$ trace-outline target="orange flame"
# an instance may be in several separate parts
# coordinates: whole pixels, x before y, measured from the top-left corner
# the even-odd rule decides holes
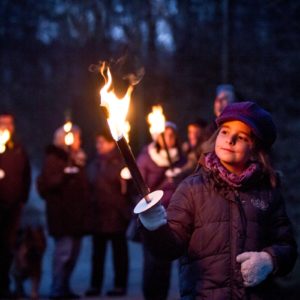
[[[129,122],[127,121],[125,121],[124,128],[124,136],[127,141],[128,143],[129,141],[129,134],[131,127]]]
[[[6,149],[6,143],[9,141],[10,137],[10,133],[8,129],[0,129],[0,153],[4,153]]]
[[[118,98],[111,87],[112,83],[112,76],[109,68],[106,63],[102,63],[100,70],[101,73],[104,78],[105,82],[104,86],[100,90],[101,101],[101,105],[107,109],[108,113],[108,117],[107,119],[110,130],[113,137],[116,141],[120,139],[124,136],[128,140],[128,134],[130,129],[130,125],[126,119],[129,107],[130,102],[130,98],[133,88],[130,84],[125,95],[122,99]]]
[[[162,106],[158,105],[152,107],[152,112],[148,114],[147,120],[149,124],[150,125],[149,130],[154,140],[155,139],[156,139],[158,135],[165,131],[165,126],[165,115],[164,117]]]
[[[65,139],[65,143],[67,146],[71,146],[74,142],[74,136],[72,132],[68,132],[67,134],[66,132]]]

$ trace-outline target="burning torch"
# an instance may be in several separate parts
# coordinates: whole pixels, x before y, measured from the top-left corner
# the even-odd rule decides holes
[[[9,140],[11,135],[8,129],[0,129],[0,154],[3,154],[5,152],[6,148],[6,144]],[[0,179],[3,179],[5,176],[5,172],[4,170],[0,168]]]
[[[78,167],[72,165],[71,151],[71,147],[74,142],[74,135],[72,131],[73,124],[72,123],[69,119],[63,126],[63,127],[65,134],[64,140],[66,147],[67,145],[68,153],[68,161],[67,165],[64,170],[64,173],[69,174],[73,174],[78,173],[79,170]]]
[[[165,136],[164,131],[165,133],[165,115],[164,117],[162,106],[158,105],[152,107],[152,112],[148,114],[148,116],[147,120],[150,126],[149,129],[150,133],[155,141],[160,134],[164,145],[164,146],[169,164],[170,169],[173,170],[173,161],[172,161],[168,147],[166,143]]]
[[[109,68],[105,62],[103,62],[100,67],[100,71],[105,81],[104,86],[100,89],[101,102],[101,106],[105,107],[107,111],[107,120],[112,136],[116,143],[120,151],[131,174],[133,180],[142,199],[139,202],[134,209],[134,213],[138,214],[150,208],[160,201],[163,195],[163,191],[159,190],[151,192],[149,188],[145,183],[136,163],[134,156],[128,143],[124,135],[125,130],[127,113],[129,108],[131,94],[133,90],[133,85],[129,86],[124,97],[120,99],[118,98],[111,87],[112,85],[112,76]]]

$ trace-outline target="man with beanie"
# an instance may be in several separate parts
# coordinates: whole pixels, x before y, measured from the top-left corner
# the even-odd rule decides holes
[[[73,143],[68,147],[65,141],[66,133],[63,127],[58,128],[54,133],[53,144],[48,146],[46,150],[46,155],[42,169],[37,181],[38,190],[42,198],[46,199],[46,211],[49,234],[54,238],[55,246],[53,257],[52,280],[50,298],[55,299],[63,299],[78,298],[78,296],[72,292],[70,285],[70,279],[78,258],[80,251],[82,235],[89,233],[90,210],[89,187],[87,176],[85,170],[86,155],[81,148],[81,131],[78,126],[73,125],[70,131],[73,136]]]
[[[216,91],[216,97],[214,101],[214,113],[216,117],[219,117],[222,112],[227,105],[234,102],[235,100],[235,93],[233,85],[229,84],[220,84],[222,85],[218,85]]]
[[[227,105],[232,103],[236,101],[235,91],[233,85],[229,84],[221,84],[217,86],[216,91],[216,96],[215,96],[213,109],[215,117],[219,117],[222,112]],[[217,128],[215,121],[214,121],[207,126],[206,135],[208,139],[213,133],[214,133]]]

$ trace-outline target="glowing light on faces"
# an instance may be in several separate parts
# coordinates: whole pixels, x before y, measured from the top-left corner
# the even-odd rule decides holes
[[[193,147],[197,145],[201,136],[202,130],[200,127],[196,126],[191,124],[191,125],[188,126],[188,138],[191,146]]]
[[[166,127],[164,133],[165,141],[167,148],[171,148],[175,147],[176,141],[176,135],[174,131],[175,130],[169,127]],[[161,147],[164,148],[165,148],[165,146],[163,140],[162,135],[160,135],[157,140]]]
[[[126,119],[129,107],[130,101],[130,97],[133,90],[133,86],[129,86],[125,95],[123,98],[118,98],[111,87],[112,85],[112,76],[109,68],[104,62],[101,66],[100,71],[105,81],[104,85],[100,91],[101,101],[101,105],[107,109],[108,113],[108,117],[107,119],[110,130],[113,137],[116,141],[120,140],[123,136],[128,139],[128,134],[130,129],[130,125]]]
[[[251,137],[251,128],[243,122],[237,121],[231,121],[224,123],[220,129],[216,139],[215,148],[215,154],[219,157],[220,161],[230,172],[238,174],[242,172],[246,167],[250,159],[252,154],[253,144],[253,140]]]

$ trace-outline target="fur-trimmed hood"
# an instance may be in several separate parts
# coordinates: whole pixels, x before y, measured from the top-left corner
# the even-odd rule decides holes
[[[167,153],[165,149],[162,149],[158,151],[156,147],[155,148],[155,143],[152,143],[148,145],[148,153],[151,159],[160,167],[169,167],[170,165],[170,163],[168,159]],[[172,162],[173,163],[177,162],[180,159],[179,152],[177,148],[172,148],[168,149]]]

